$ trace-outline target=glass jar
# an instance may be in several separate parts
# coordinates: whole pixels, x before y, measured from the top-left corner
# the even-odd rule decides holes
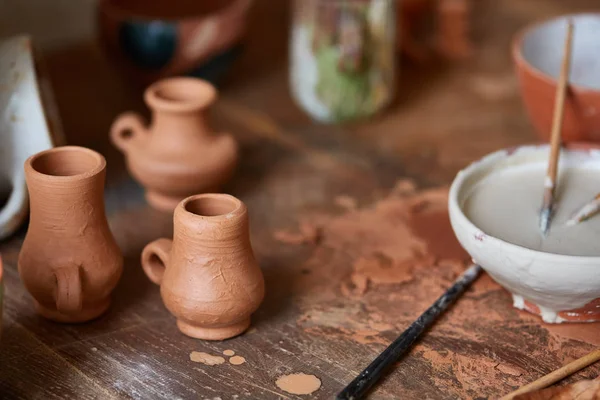
[[[368,117],[378,112],[389,104],[393,97],[395,86],[395,54],[396,0],[295,0],[294,4],[290,51],[290,82],[293,95],[297,103],[314,118],[323,122],[341,122]]]

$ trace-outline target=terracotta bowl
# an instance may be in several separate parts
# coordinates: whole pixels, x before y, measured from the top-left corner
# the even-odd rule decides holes
[[[109,57],[132,79],[144,85],[168,76],[187,75],[198,77],[215,83],[222,77],[241,51],[241,40],[245,30],[247,13],[252,0],[185,0],[171,1],[159,0],[155,1],[141,0],[100,0],[98,8],[98,30],[99,38]]]
[[[598,49],[598,37],[600,37],[600,14],[589,13],[565,16],[530,26],[517,34],[513,44],[513,56],[521,88],[521,92],[527,112],[540,137],[546,141],[550,136],[556,86],[561,65],[564,39],[566,32],[566,20],[571,17],[575,23],[570,81],[570,92],[566,99],[563,129],[563,138],[566,142],[575,141],[600,141],[600,76],[597,72],[600,68],[600,53]]]
[[[474,187],[489,175],[505,168],[536,163],[546,163],[549,149],[545,146],[525,146],[514,149],[495,152],[472,164],[458,174],[451,187],[449,197],[449,211],[452,226],[456,236],[463,247],[477,263],[481,265],[493,279],[512,293],[514,307],[540,315],[547,323],[600,321],[600,257],[562,255],[536,251],[495,238],[484,232],[472,223],[463,211],[463,206]],[[578,147],[561,156],[561,163],[565,163],[597,169],[600,175],[600,150]]]

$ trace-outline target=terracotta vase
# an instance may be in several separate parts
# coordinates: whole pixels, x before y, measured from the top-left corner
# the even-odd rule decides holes
[[[25,163],[25,173],[30,199],[30,224],[19,256],[18,267],[22,281],[34,298],[38,312],[46,318],[61,322],[83,322],[97,317],[106,311],[110,303],[110,294],[119,280],[123,266],[123,257],[110,231],[105,214],[103,193],[105,177],[106,162],[103,156],[89,149],[71,146],[65,146],[41,152],[27,159]]]
[[[209,340],[223,340],[244,332],[250,326],[250,316],[259,306],[264,296],[264,282],[262,273],[255,259],[250,242],[247,209],[243,202],[232,196],[223,194],[202,194],[189,197],[178,205],[174,214],[174,240],[159,239],[147,245],[142,254],[142,266],[149,279],[161,286],[161,294],[165,305],[170,312],[177,317],[177,324],[181,332],[191,337]]]
[[[118,117],[111,129],[111,137],[114,144],[125,153],[129,170],[133,177],[146,187],[146,198],[151,205],[162,210],[173,210],[179,202],[188,196],[199,193],[216,191],[232,176],[238,157],[237,143],[230,134],[218,134],[212,131],[207,122],[207,108],[216,100],[217,93],[214,87],[205,81],[193,78],[171,78],[157,82],[145,91],[145,101],[152,110],[152,122],[148,127],[141,117],[134,113],[125,113]]]

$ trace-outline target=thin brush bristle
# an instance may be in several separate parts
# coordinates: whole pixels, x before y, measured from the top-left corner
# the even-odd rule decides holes
[[[540,216],[540,229],[543,235],[546,237],[550,226],[551,213],[551,209],[549,208],[545,208],[541,211]]]

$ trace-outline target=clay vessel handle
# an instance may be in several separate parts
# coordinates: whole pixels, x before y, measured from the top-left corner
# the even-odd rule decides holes
[[[113,144],[123,152],[127,151],[134,140],[142,135],[146,133],[146,125],[144,120],[139,114],[132,112],[127,112],[118,116],[111,126],[110,137]]]
[[[59,312],[67,314],[77,312],[82,309],[82,286],[79,266],[70,266],[68,267],[62,267],[55,270],[54,273],[57,283],[55,297],[56,307]]]
[[[161,284],[165,270],[168,265],[172,246],[172,240],[163,238],[154,241],[147,245],[143,250],[141,260],[142,267],[149,279],[157,285]]]

